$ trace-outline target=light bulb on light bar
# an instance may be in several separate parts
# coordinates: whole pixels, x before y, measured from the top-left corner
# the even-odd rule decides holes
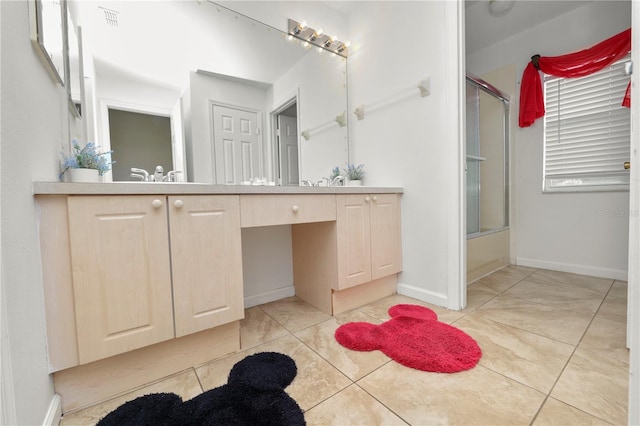
[[[295,35],[299,35],[306,27],[307,25],[306,21],[303,21],[297,25],[293,30]]]
[[[296,38],[300,40],[305,48],[317,47],[319,52],[325,49],[344,57],[348,56],[348,49],[349,43],[345,43],[339,40],[337,35],[332,36],[332,37],[325,33],[323,29],[319,29],[317,30],[307,25],[306,21],[298,22],[293,19],[288,19],[288,40],[293,40]]]

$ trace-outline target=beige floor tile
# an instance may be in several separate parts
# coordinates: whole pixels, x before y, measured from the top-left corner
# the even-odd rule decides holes
[[[329,319],[331,316],[325,313],[295,297],[288,298],[266,304],[259,307],[290,332],[294,332]]]
[[[608,357],[615,361],[621,362],[629,365],[629,351],[626,345],[626,324],[596,316],[592,322],[580,343],[578,348],[600,352],[603,356]]]
[[[536,303],[533,303],[501,294],[476,310],[476,314],[489,319],[527,331],[574,345],[579,342],[591,320],[592,315]]]
[[[552,398],[548,398],[533,423],[534,426],[563,426],[574,425],[587,426],[610,425],[612,424],[568,405],[562,402]]]
[[[177,394],[185,401],[190,399],[202,393],[202,389],[194,370],[192,369],[169,377],[163,380],[128,393],[100,404],[69,414],[65,414],[59,426],[80,426],[95,425],[100,419],[126,402],[147,394],[168,392]]]
[[[404,425],[460,424],[499,425],[563,425],[627,424],[627,408],[629,351],[626,347],[627,282],[514,266],[508,266],[468,286],[467,307],[462,311],[453,311],[397,294],[335,317],[327,315],[294,297],[247,309],[241,324],[241,351],[92,407],[64,415],[62,426],[95,424],[100,418],[127,401],[148,393],[173,391],[187,400],[206,390],[226,384],[232,367],[246,356],[259,352],[271,351],[287,354],[295,360],[298,368],[296,379],[286,390],[305,412],[309,425]],[[425,306],[436,312],[440,321],[452,324],[468,333],[479,343],[484,355],[475,369],[453,374],[428,373],[402,366],[378,351],[362,352],[348,350],[335,341],[334,332],[339,325],[355,321],[378,323],[389,320],[388,308],[403,303]]]
[[[382,322],[386,321],[390,319],[388,312],[389,308],[398,304],[412,304],[429,307],[431,310],[431,307],[428,303],[411,298],[410,297],[398,294],[395,294],[356,309],[357,310],[372,317],[377,319]]]
[[[613,283],[612,279],[588,276],[564,272],[545,270],[538,270],[526,278],[529,281],[547,283],[553,283],[573,285],[583,288],[587,288],[601,293],[605,295]]]
[[[267,342],[289,334],[287,330],[276,321],[268,315],[259,307],[255,307],[245,310],[245,317],[240,323],[241,349],[247,349]]]
[[[535,390],[487,369],[481,366],[477,366],[471,370],[450,374],[431,373],[414,370],[392,362],[384,366],[357,382],[362,388],[408,423],[412,425],[505,425],[530,424],[544,400],[545,395]]]
[[[533,279],[536,275],[534,274],[530,277],[523,280],[503,293],[503,294],[531,302],[539,303],[573,311],[590,314],[595,314],[605,297],[606,293],[605,288],[594,289],[590,287],[575,283],[559,282],[548,281],[540,279]]]
[[[277,352],[290,356],[296,363],[298,370],[297,375],[292,384],[285,390],[298,404],[305,411],[350,385],[352,381],[295,337],[290,334],[273,341],[204,365],[195,369],[205,390],[225,384],[230,370],[239,361],[249,355],[260,352]]]
[[[598,311],[597,316],[624,323],[626,324],[627,320],[627,296],[628,286],[626,282],[620,281],[615,281],[600,308]]]
[[[627,424],[628,379],[628,363],[614,361],[602,351],[594,351],[578,348],[570,360],[551,393],[552,397],[590,414],[611,422],[615,424]]]
[[[406,425],[408,424],[356,385],[351,385],[349,387],[309,410],[305,414],[305,419],[308,426],[334,426],[357,425]]]
[[[361,352],[348,349],[339,344],[334,337],[335,331],[340,325],[351,322],[364,322],[377,324],[381,322],[357,310],[337,316],[332,319],[305,329],[295,334],[302,341],[344,374],[352,380],[357,380],[389,361],[389,357],[379,351]]]
[[[464,312],[460,311],[454,311],[441,307],[437,306],[415,299],[402,295],[396,294],[356,309],[359,311],[376,318],[381,321],[386,321],[390,319],[388,312],[389,308],[398,304],[412,304],[426,307],[432,310],[438,315],[438,319],[443,322],[450,323],[464,316]]]
[[[461,329],[473,337],[478,343],[482,350],[483,354],[480,360],[481,365],[540,391],[546,393],[550,391],[574,350],[574,346],[506,325],[471,314],[452,324]]]
[[[511,265],[509,265],[495,272],[474,282],[481,284],[494,290],[494,291],[501,292],[509,288],[521,280],[535,272],[536,269]]]
[[[481,282],[477,282],[467,286],[467,305],[462,312],[467,313],[472,312],[480,306],[485,303],[497,296],[500,292],[489,286]]]

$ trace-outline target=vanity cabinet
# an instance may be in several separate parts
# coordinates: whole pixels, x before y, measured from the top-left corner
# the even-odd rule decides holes
[[[240,320],[244,315],[241,228],[291,225],[293,276],[295,295],[328,314],[339,314],[390,295],[396,292],[397,274],[401,269],[400,226],[400,189],[350,188],[282,188],[180,184],[74,184],[35,183],[43,278],[49,367],[56,393],[62,396],[63,413],[89,406],[240,350]]]
[[[390,193],[362,194],[336,194],[336,221],[292,225],[293,263],[294,282],[296,296],[329,314],[335,315],[395,293],[397,274],[402,268],[400,209],[400,194]]]
[[[69,230],[79,363],[83,364],[177,337],[183,336],[241,319],[244,315],[243,304],[239,196],[139,196],[80,196],[68,197]]]
[[[337,289],[342,290],[400,272],[402,267],[401,238],[399,196],[395,194],[354,194],[354,195],[337,195],[337,251],[338,273]]]

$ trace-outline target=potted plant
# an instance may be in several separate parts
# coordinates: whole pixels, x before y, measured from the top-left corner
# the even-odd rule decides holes
[[[77,141],[73,140],[72,144],[73,146],[72,153],[69,155],[62,153],[62,170],[60,175],[61,179],[65,172],[69,171],[69,177],[71,182],[98,182],[101,175],[110,170],[112,162],[110,158],[112,151],[104,152],[100,152],[99,148],[91,141],[81,148]]]
[[[348,164],[346,169],[344,169],[344,173],[348,180],[348,185],[355,186],[360,186],[365,173],[364,170],[364,164],[356,165],[352,164]]]

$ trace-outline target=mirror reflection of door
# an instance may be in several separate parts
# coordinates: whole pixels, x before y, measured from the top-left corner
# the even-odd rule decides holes
[[[276,146],[278,159],[277,160],[279,175],[279,184],[285,186],[297,186],[300,184],[299,179],[299,153],[297,121],[297,103],[295,98],[271,114],[275,130]]]
[[[155,167],[159,165],[163,167],[165,173],[173,169],[171,122],[170,117],[108,108],[109,120],[110,145],[113,152],[112,158],[115,162],[112,167],[113,181],[132,181],[130,168],[134,167],[144,169],[153,174]]]
[[[296,104],[289,108],[277,116],[278,126],[278,137],[281,178],[281,184],[286,185],[299,186],[298,159],[298,139],[296,109]]]
[[[249,181],[253,178],[263,178],[260,155],[260,132],[257,112],[238,108],[219,105],[214,104],[212,110],[214,148],[215,182],[219,184],[238,184]]]

